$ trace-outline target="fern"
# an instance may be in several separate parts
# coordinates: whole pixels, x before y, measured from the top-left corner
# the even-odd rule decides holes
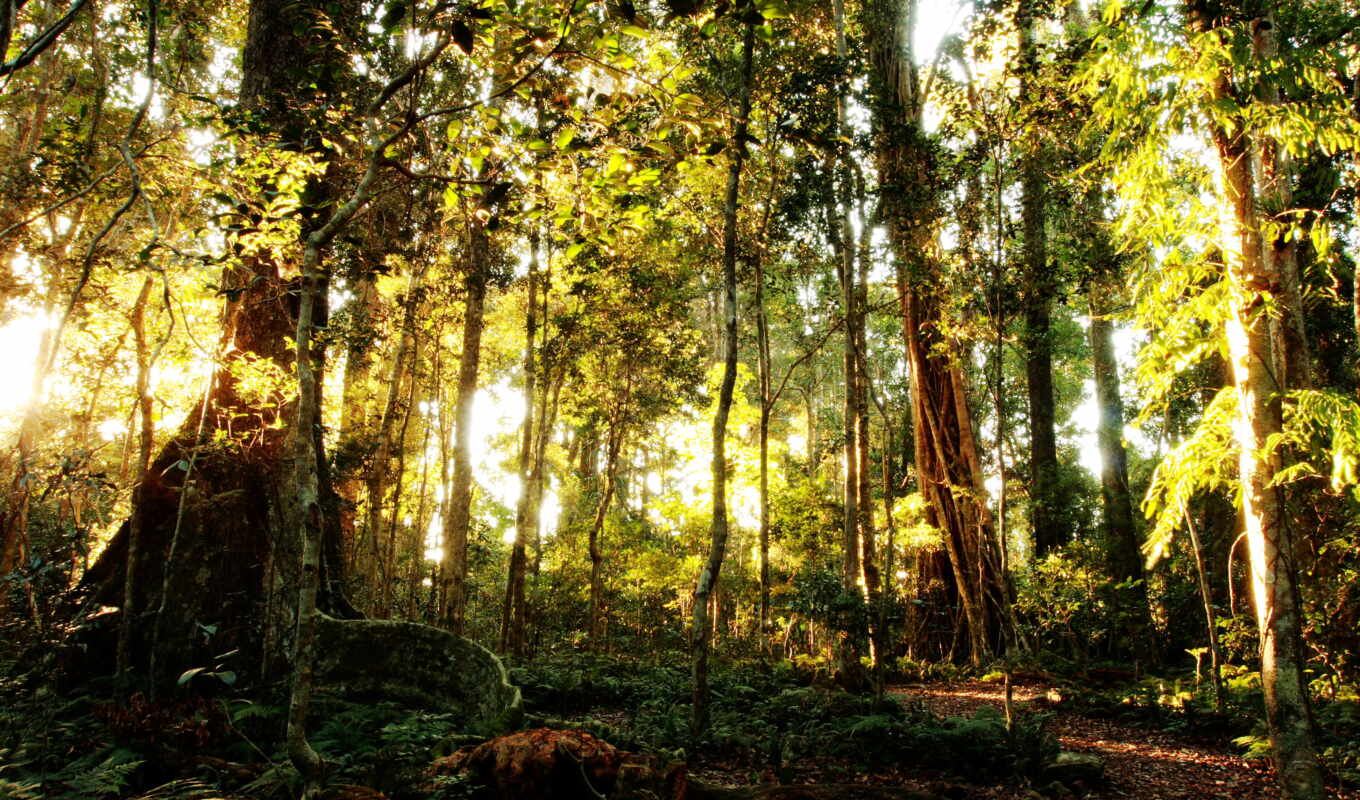
[[[42,800],[43,796],[40,784],[32,782],[13,781],[0,777],[0,800]]]
[[[87,800],[108,795],[120,794],[128,783],[131,775],[144,762],[140,760],[125,760],[128,751],[115,751],[101,762],[88,770],[80,770],[62,780],[68,791],[56,797],[74,800]]]
[[[223,794],[219,788],[201,780],[189,778],[169,782],[136,797],[131,800],[229,800],[228,796]]]

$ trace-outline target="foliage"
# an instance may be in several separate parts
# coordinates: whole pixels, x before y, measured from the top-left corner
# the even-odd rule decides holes
[[[713,673],[713,725],[697,740],[688,730],[686,673],[675,667],[593,656],[534,662],[515,670],[531,710],[555,715],[628,709],[628,720],[621,724],[602,723],[592,716],[572,720],[617,745],[656,751],[699,752],[712,759],[730,754],[781,765],[812,757],[842,758],[870,767],[913,762],[947,768],[961,775],[992,777],[1034,774],[1057,753],[1056,740],[1046,731],[1046,715],[1021,715],[1010,732],[997,712],[984,708],[973,717],[940,719],[922,711],[909,711],[894,700],[855,695],[807,682],[813,674],[782,665],[773,669],[756,665],[725,665]]]

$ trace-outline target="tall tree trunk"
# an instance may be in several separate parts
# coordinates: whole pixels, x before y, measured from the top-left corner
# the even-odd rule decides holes
[[[444,623],[452,632],[461,634],[464,630],[466,606],[467,555],[472,493],[471,437],[473,404],[477,387],[483,325],[483,312],[491,255],[491,245],[488,234],[480,220],[468,214],[468,245],[463,339],[456,401],[454,463],[449,514],[445,521],[444,550],[443,554],[446,607],[444,611]]]
[[[881,691],[881,670],[885,642],[881,629],[883,620],[876,615],[881,606],[880,597],[881,583],[873,516],[872,477],[870,438],[869,394],[871,389],[869,380],[867,340],[868,278],[871,227],[864,206],[863,181],[857,181],[857,193],[862,223],[858,257],[855,296],[855,323],[854,327],[856,374],[855,403],[855,433],[858,474],[856,507],[860,549],[860,579],[867,608],[872,662],[875,672],[875,689]]]
[[[1252,165],[1252,146],[1239,123],[1232,132],[1212,122],[1208,131],[1219,160],[1220,247],[1223,252],[1231,294],[1227,336],[1239,404],[1235,435],[1239,453],[1239,476],[1260,643],[1262,680],[1273,758],[1285,800],[1313,800],[1325,796],[1321,770],[1313,740],[1311,710],[1303,667],[1301,631],[1302,615],[1296,578],[1292,532],[1286,527],[1279,489],[1271,484],[1278,468],[1277,459],[1263,453],[1267,439],[1282,429],[1280,392],[1273,376],[1275,362],[1269,318],[1263,307],[1279,280],[1264,252]],[[1207,79],[1210,100],[1234,104],[1236,93],[1230,74],[1220,73]],[[1192,25],[1197,32],[1211,31],[1218,23],[1209,5],[1200,0],[1188,4]]]
[[[1035,135],[1026,143],[1021,172],[1021,208],[1025,286],[1023,294],[1027,383],[1028,387],[1030,457],[1030,515],[1035,554],[1040,557],[1069,540],[1070,535],[1061,522],[1055,425],[1055,411],[1052,366],[1051,306],[1056,283],[1047,265],[1045,174],[1044,148]],[[1016,23],[1020,33],[1019,68],[1021,98],[1032,108],[1039,108],[1040,68],[1036,35],[1038,10],[1036,0],[1020,0]]]
[[[291,373],[296,365],[291,341],[298,336],[294,305],[298,256],[294,248],[291,255],[254,254],[229,269],[223,281],[228,297],[223,319],[222,359],[211,382],[211,392],[152,463],[132,513],[142,517],[134,585],[144,587],[132,609],[157,607],[150,651],[154,684],[171,686],[184,668],[202,664],[225,650],[240,648],[247,663],[260,664],[264,675],[281,675],[295,654],[299,594],[304,584],[304,536],[321,527],[320,489],[311,496],[306,529],[291,520],[299,514],[295,464],[302,447],[310,451],[310,476],[319,483],[313,411],[307,411],[300,431],[277,424],[320,399],[316,388],[288,403],[255,407],[239,387],[230,365],[235,360],[263,360]],[[251,0],[239,102],[279,138],[276,146],[286,153],[309,153],[303,137],[316,124],[311,110],[333,98],[337,83],[349,70],[349,59],[339,46],[337,32],[350,23],[348,13],[334,14],[336,4]],[[95,588],[91,601],[122,604],[129,526],[124,526],[86,575],[85,585]],[[302,236],[310,237],[337,194],[338,169],[330,168],[309,187]],[[317,297],[325,278],[303,268],[302,293],[324,320],[324,296]],[[205,642],[200,625],[216,626],[211,641]],[[230,449],[207,443],[223,437],[234,444]]]
[[[319,793],[322,767],[321,759],[307,740],[306,723],[311,697],[315,659],[315,637],[318,589],[320,582],[320,546],[322,531],[322,513],[317,451],[314,445],[313,430],[321,425],[319,376],[313,362],[314,313],[321,298],[323,285],[321,249],[329,241],[320,241],[314,234],[308,237],[302,265],[302,282],[295,338],[297,347],[296,370],[298,397],[295,420],[290,432],[292,456],[292,479],[285,524],[295,528],[301,541],[300,568],[296,590],[296,637],[292,654],[292,680],[287,726],[287,743],[290,760],[304,780],[303,798],[311,798]],[[285,592],[281,602],[289,600]]]
[[[758,616],[758,630],[762,653],[768,653],[769,643],[770,578],[769,552],[770,548],[769,494],[769,425],[774,401],[771,391],[771,369],[770,348],[765,300],[764,258],[757,258],[755,266],[755,294],[760,402],[759,437],[759,572],[760,592]]]
[[[727,467],[725,441],[736,376],[737,356],[737,308],[736,301],[737,221],[740,179],[745,157],[751,102],[752,65],[754,48],[754,28],[748,17],[755,11],[748,0],[739,4],[740,17],[746,19],[743,26],[741,76],[738,94],[738,111],[728,152],[731,153],[724,200],[723,267],[724,369],[713,426],[713,451],[711,468],[713,481],[713,511],[707,561],[698,578],[694,595],[690,640],[693,689],[691,731],[696,737],[709,726],[709,707],[708,663],[711,631],[709,603],[717,585],[726,550],[728,535],[727,500]]]
[[[1213,602],[1213,596],[1204,557],[1204,549],[1197,525],[1195,525],[1191,512],[1187,508],[1185,521],[1190,532],[1198,587],[1201,597],[1207,631],[1207,640],[1211,663],[1211,677],[1216,709],[1220,714],[1225,713],[1225,695],[1222,676],[1220,650],[1217,631],[1217,618]],[[1199,676],[1197,659],[1197,681]]]
[[[619,456],[625,433],[622,409],[615,409],[611,416],[606,443],[606,462],[598,499],[588,536],[588,552],[591,564],[589,587],[590,599],[588,632],[591,645],[595,650],[603,650],[604,625],[603,610],[603,570],[604,558],[601,540],[605,521],[616,490]]]
[[[370,407],[374,400],[369,383],[373,369],[372,343],[353,345],[348,349],[342,382],[341,417],[337,448],[337,465],[339,473],[335,486],[340,502],[338,517],[346,566],[355,566],[359,557],[356,538],[356,511],[363,479],[359,466],[358,449],[371,432]],[[369,328],[373,323],[380,300],[374,275],[366,275],[358,281],[351,307],[355,327],[361,330]]]
[[[539,234],[534,229],[529,236],[529,260],[526,292],[527,296],[526,308],[524,370],[524,393],[525,411],[521,427],[521,446],[518,469],[521,485],[521,493],[516,510],[516,531],[509,562],[506,588],[502,612],[500,647],[503,652],[518,654],[522,651],[523,630],[522,626],[525,583],[528,543],[538,530],[538,516],[534,501],[535,490],[533,474],[536,436],[535,427],[537,396],[536,389],[537,371],[535,353],[537,330]]]
[[[391,618],[396,610],[396,590],[399,579],[399,530],[402,526],[402,501],[405,494],[406,463],[410,422],[416,409],[416,395],[419,383],[419,341],[413,336],[410,353],[410,378],[408,382],[405,402],[401,404],[401,426],[395,440],[395,455],[394,484],[392,488],[392,511],[387,521],[387,531],[385,543],[382,547],[381,566],[382,584],[377,588],[375,617]]]
[[[949,570],[966,624],[971,660],[978,665],[1008,639],[1009,595],[1005,587],[977,455],[958,357],[941,355],[958,346],[940,333],[944,289],[937,265],[930,256],[933,230],[940,213],[939,199],[931,188],[935,184],[933,150],[921,122],[923,102],[911,53],[915,8],[914,0],[872,0],[864,6],[864,24],[872,60],[875,135],[884,217],[897,259],[898,290],[911,383],[916,464],[931,523],[943,532]]]
[[[839,175],[840,191],[828,195],[827,216],[835,209],[835,220],[829,220],[828,233],[836,258],[844,338],[842,356],[843,391],[842,496],[842,588],[847,596],[863,597],[859,509],[861,465],[857,443],[860,384],[856,354],[858,332],[856,251],[852,228],[853,193],[848,164],[828,160],[833,171],[831,183],[835,187]],[[858,617],[847,619],[848,628],[842,632],[837,652],[839,673],[843,685],[852,690],[862,688],[864,677],[860,662],[862,649]],[[843,0],[834,0],[833,7],[837,55],[841,60],[847,57]],[[843,94],[837,97],[837,131],[846,136],[847,101]]]
[[[1256,139],[1252,164],[1260,209],[1267,221],[1263,254],[1278,282],[1279,311],[1270,315],[1271,334],[1276,355],[1275,373],[1283,377],[1288,389],[1307,389],[1313,386],[1313,358],[1304,323],[1303,291],[1299,269],[1296,235],[1301,221],[1293,218],[1294,200],[1291,184],[1292,158],[1272,137],[1260,133]],[[1263,63],[1279,58],[1274,12],[1268,12],[1264,17],[1255,21],[1252,27],[1254,57]],[[1259,80],[1257,91],[1258,99],[1268,105],[1281,106],[1282,94],[1274,80]]]
[[[1141,552],[1127,472],[1127,457],[1123,442],[1124,417],[1113,340],[1113,325],[1095,297],[1101,288],[1093,287],[1090,294],[1091,321],[1088,333],[1092,354],[1096,398],[1100,413],[1097,428],[1097,439],[1101,460],[1101,482],[1103,509],[1103,526],[1111,574],[1119,586],[1120,609],[1125,622],[1123,634],[1132,652],[1145,664],[1156,662],[1156,652],[1150,629],[1150,614]]]
[[[388,475],[393,455],[393,430],[398,416],[401,392],[411,359],[416,323],[428,262],[422,262],[421,266],[409,276],[398,343],[393,359],[392,370],[386,388],[386,395],[375,435],[376,444],[366,481],[367,507],[365,532],[369,545],[368,581],[374,610],[384,617],[387,611],[383,608],[392,579],[388,569],[389,565],[382,546],[383,513],[386,502]],[[408,419],[410,409],[404,409]]]

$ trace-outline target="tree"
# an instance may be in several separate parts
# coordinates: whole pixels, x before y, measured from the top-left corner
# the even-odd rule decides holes
[[[1313,743],[1308,691],[1300,654],[1302,615],[1298,594],[1293,536],[1284,519],[1280,490],[1272,484],[1280,465],[1276,458],[1262,453],[1270,437],[1279,434],[1283,424],[1274,367],[1277,362],[1268,315],[1262,313],[1268,294],[1280,283],[1281,276],[1264,254],[1250,141],[1244,121],[1215,115],[1207,132],[1219,159],[1220,243],[1228,279],[1230,312],[1225,323],[1238,407],[1235,430],[1242,501],[1261,647],[1262,675],[1273,756],[1286,799],[1324,797],[1322,774]],[[1224,68],[1206,78],[1205,98],[1208,102],[1236,104],[1238,95],[1230,71]],[[1209,33],[1218,26],[1217,10],[1198,0],[1188,6],[1190,21],[1197,33]]]
[[[1047,242],[1047,154],[1041,126],[1032,123],[1021,149],[1021,214],[1023,253],[1023,301],[1025,358],[1029,408],[1030,518],[1035,554],[1040,557],[1070,539],[1070,531],[1063,530],[1055,428],[1051,316],[1057,282],[1049,264]],[[1038,39],[1041,17],[1036,0],[1018,0],[1015,20],[1020,40],[1018,53],[1019,95],[1024,113],[1037,117],[1043,108],[1041,67]]]
[[[150,653],[154,684],[166,687],[185,669],[211,659],[199,625],[213,626],[215,653],[236,646],[258,659],[262,675],[278,675],[292,648],[297,598],[302,579],[303,535],[288,524],[289,512],[276,498],[289,496],[292,483],[288,419],[294,415],[298,397],[280,385],[263,393],[242,378],[253,371],[282,382],[295,363],[287,341],[296,334],[295,309],[290,301],[300,258],[296,244],[285,243],[289,232],[306,236],[338,192],[338,173],[316,166],[320,146],[309,136],[310,108],[335,97],[348,63],[323,9],[260,0],[251,5],[240,92],[241,109],[258,129],[274,136],[281,169],[256,175],[257,185],[280,185],[284,198],[311,209],[301,226],[267,216],[280,208],[242,207],[285,240],[276,248],[240,241],[238,258],[223,276],[225,307],[220,351],[224,354],[201,404],[151,464],[133,510],[140,529],[134,586],[143,587],[126,613],[154,620]],[[126,525],[86,576],[86,583],[100,586],[96,598],[112,597],[121,589],[130,529]],[[320,445],[308,424],[298,436],[309,448]],[[308,89],[299,83],[299,76],[309,76]]]
[[[1330,83],[1304,78],[1294,84],[1304,99],[1288,113],[1272,105],[1270,85],[1289,76],[1264,57],[1259,38],[1274,27],[1267,14],[1255,5],[1193,2],[1180,9],[1184,16],[1162,13],[1145,20],[1113,15],[1089,75],[1121,87],[1096,102],[1096,118],[1108,125],[1125,196],[1133,200],[1124,221],[1142,225],[1141,237],[1150,244],[1171,244],[1158,284],[1144,289],[1138,313],[1151,317],[1173,290],[1195,298],[1182,311],[1154,322],[1153,358],[1176,350],[1192,355],[1179,363],[1192,363],[1221,348],[1227,350],[1233,371],[1232,386],[1217,394],[1192,436],[1158,467],[1146,506],[1156,518],[1151,546],[1157,556],[1197,490],[1235,484],[1239,494],[1250,562],[1272,753],[1285,797],[1319,797],[1323,794],[1301,652],[1303,613],[1295,536],[1282,499],[1282,439],[1288,439],[1283,402],[1291,386],[1280,328],[1296,315],[1279,258],[1268,257],[1266,231],[1278,231],[1262,205],[1257,158],[1261,147],[1330,148],[1355,139],[1350,120],[1335,116]],[[1168,60],[1179,67],[1164,74],[1180,88],[1144,108],[1135,105],[1147,88],[1121,83],[1133,66],[1130,53],[1153,42],[1148,30],[1166,22],[1182,31]],[[1196,133],[1211,149],[1214,159],[1210,175],[1147,158],[1179,131]],[[1210,176],[1217,209],[1188,202],[1174,192],[1205,187]],[[1214,245],[1207,254],[1184,246],[1188,227]],[[1300,46],[1295,75],[1312,75],[1304,65],[1323,50]],[[1167,210],[1184,208],[1195,213],[1173,221]],[[1164,393],[1172,383],[1168,376],[1155,384]],[[1176,121],[1169,128],[1146,114]],[[1329,133],[1313,136],[1319,119]],[[1195,53],[1194,70],[1180,56]],[[1205,124],[1191,124],[1192,112]]]
[[[972,660],[977,665],[1006,645],[1009,598],[1001,572],[999,552],[985,495],[962,367],[945,327],[941,278],[931,242],[939,208],[935,154],[921,122],[925,98],[912,57],[911,42],[915,4],[901,0],[877,0],[865,4],[863,23],[872,60],[873,114],[884,218],[897,262],[897,282],[904,338],[911,377],[915,462],[933,525],[943,532],[949,577],[966,621]]]
[[[694,593],[690,638],[692,678],[692,705],[691,730],[697,737],[709,724],[708,664],[710,644],[709,600],[717,586],[724,559],[728,537],[726,436],[737,365],[737,305],[736,301],[737,223],[740,181],[746,152],[751,101],[754,45],[754,4],[748,0],[741,5],[739,16],[743,21],[740,73],[736,113],[729,145],[730,158],[724,200],[722,246],[723,286],[723,374],[713,426],[712,470],[713,484],[713,511],[707,560],[699,575]]]

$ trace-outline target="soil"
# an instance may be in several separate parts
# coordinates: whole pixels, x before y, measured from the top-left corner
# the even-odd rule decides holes
[[[1116,719],[1095,719],[1057,707],[1051,727],[1065,750],[1096,755],[1104,761],[1106,782],[1086,797],[1095,799],[1136,798],[1143,800],[1163,800],[1228,798],[1232,800],[1271,800],[1279,796],[1273,769],[1267,759],[1245,759],[1227,742],[1210,741],[1193,735],[1168,732],[1142,724]],[[892,693],[907,701],[922,701],[932,712],[942,715],[970,715],[984,705],[1003,708],[1005,691],[1000,683],[970,681],[892,688]],[[1013,687],[1013,707],[1021,712],[1038,707],[1046,708],[1050,687],[1041,683]],[[1031,787],[1007,785],[987,787],[968,787],[968,798],[1033,798]],[[1337,800],[1360,800],[1360,790],[1332,788]]]
[[[1105,763],[1105,782],[1084,796],[1092,800],[1274,800],[1280,794],[1268,759],[1244,759],[1229,741],[1163,730],[1135,721],[1089,717],[1049,703],[1052,687],[1041,682],[1013,686],[1013,712],[1053,711],[1051,730],[1057,735],[1063,750],[1096,755]],[[691,762],[690,776],[716,785],[857,783],[867,786],[897,786],[955,800],[1033,800],[1070,795],[1040,793],[1039,788],[1023,781],[974,784],[944,772],[934,772],[916,767],[866,774],[862,766],[827,758],[801,762],[789,773],[778,777],[770,767],[734,764],[700,758]],[[903,703],[920,703],[939,716],[970,716],[983,706],[1004,707],[1004,688],[1000,682],[964,681],[891,687],[889,692]],[[1336,800],[1360,800],[1360,790],[1331,788]]]

